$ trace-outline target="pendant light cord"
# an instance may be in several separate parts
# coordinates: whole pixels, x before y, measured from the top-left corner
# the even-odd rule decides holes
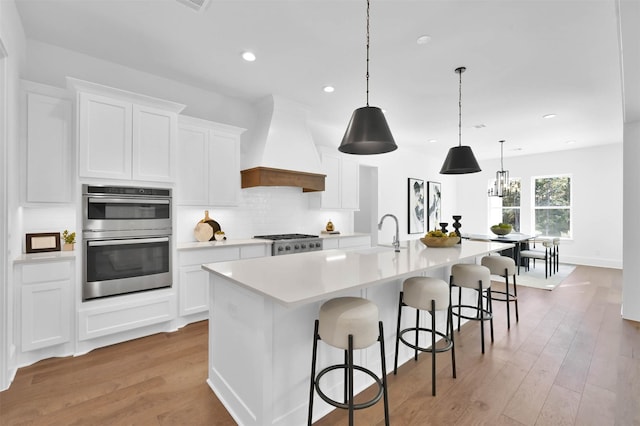
[[[370,1],[368,0],[367,1],[366,27],[366,106],[369,107],[369,58],[370,36],[369,22],[370,20]]]
[[[462,104],[461,100],[462,94],[461,86],[462,86],[461,80],[462,80],[461,76],[463,71],[464,71],[464,68],[460,68],[456,70],[458,72],[459,76],[459,146],[461,146],[461,114]]]
[[[505,171],[504,170],[503,163],[503,146],[504,140],[502,140],[501,142],[500,140],[501,148],[501,172]]]

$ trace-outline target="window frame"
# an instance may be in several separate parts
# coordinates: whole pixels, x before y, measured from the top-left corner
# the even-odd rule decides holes
[[[573,213],[573,194],[574,178],[571,173],[563,173],[559,174],[552,174],[531,176],[531,195],[530,193],[531,216],[530,220],[533,233],[541,237],[559,238],[562,240],[569,240],[573,239],[574,216]],[[569,206],[536,206],[536,181],[540,179],[554,179],[557,178],[569,178]],[[557,235],[552,235],[536,234],[536,214],[537,210],[556,210],[559,209],[567,209],[569,212],[568,229],[567,236]]]

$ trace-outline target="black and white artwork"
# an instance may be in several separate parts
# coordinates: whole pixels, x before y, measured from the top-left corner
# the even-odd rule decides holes
[[[434,230],[439,229],[439,224],[441,221],[441,185],[439,182],[427,181],[427,202],[428,206],[427,211],[427,230]]]
[[[409,234],[422,233],[424,232],[425,220],[425,195],[424,180],[412,178],[408,178],[408,185],[408,232]]]

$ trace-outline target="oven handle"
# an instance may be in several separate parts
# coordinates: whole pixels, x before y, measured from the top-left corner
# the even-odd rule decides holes
[[[170,204],[170,200],[145,199],[143,198],[88,198],[89,203],[100,203],[123,204],[139,203],[142,204]]]
[[[168,242],[170,237],[159,237],[157,238],[142,238],[138,239],[116,240],[106,240],[92,241],[88,241],[88,246],[107,246],[120,245],[141,244],[145,243]]]

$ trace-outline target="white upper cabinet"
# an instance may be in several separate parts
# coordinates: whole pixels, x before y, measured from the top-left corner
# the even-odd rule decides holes
[[[185,106],[178,104],[75,79],[68,78],[68,83],[77,91],[78,107],[78,135],[79,173],[80,177],[159,182],[175,182],[175,148],[177,137],[177,115]]]
[[[319,207],[326,209],[340,209],[355,210],[359,209],[359,163],[349,158],[338,151],[334,152],[323,149],[321,149],[321,159],[323,171],[326,175],[325,184],[325,191],[321,192],[319,196]]]
[[[72,139],[73,108],[72,101],[66,91],[52,87],[26,81],[22,81],[22,102],[21,151],[24,166],[21,173],[22,184],[21,189],[23,204],[53,203],[71,203],[73,198],[72,193],[73,170]]]
[[[238,204],[240,189],[240,137],[244,129],[184,116],[179,116],[179,131],[177,155],[178,160],[177,185],[175,196],[178,205],[203,206],[233,206]]]

